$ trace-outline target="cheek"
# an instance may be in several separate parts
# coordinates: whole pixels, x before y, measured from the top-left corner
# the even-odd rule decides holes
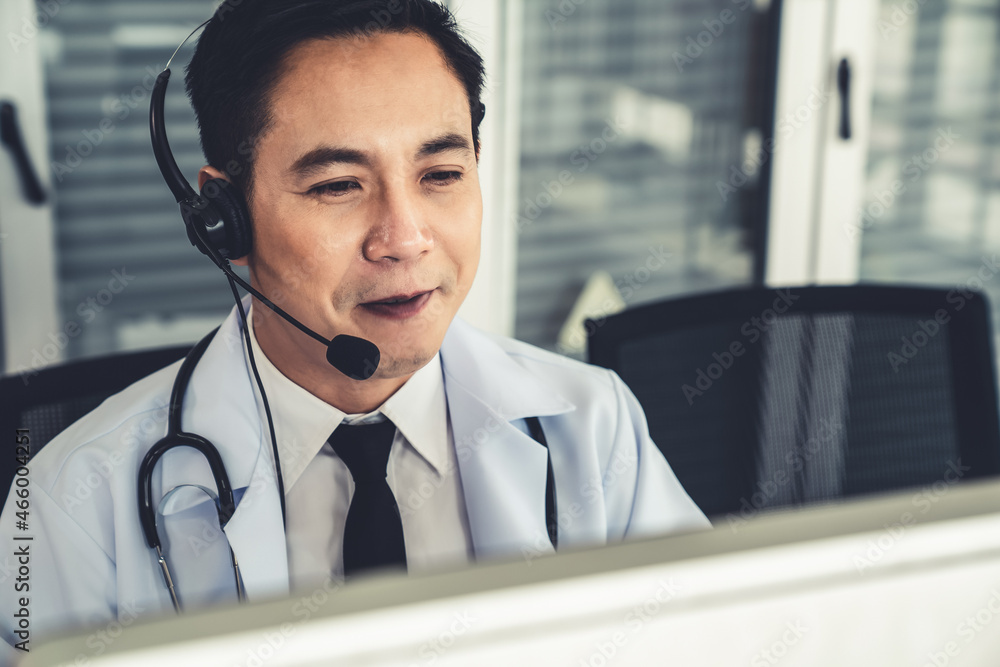
[[[482,209],[481,200],[470,203],[462,215],[457,218],[451,230],[449,245],[452,250],[454,260],[459,270],[459,276],[462,283],[470,285],[475,275],[480,260],[482,227]]]
[[[283,287],[301,292],[307,292],[337,283],[340,275],[348,268],[352,242],[342,235],[330,234],[328,224],[324,224],[296,201],[288,201],[276,196],[268,199],[268,204],[254,206],[254,248],[251,266],[261,281],[276,282]]]
[[[464,263],[463,268],[467,273],[467,279],[470,284],[474,278],[477,271],[481,256],[481,225],[478,224],[468,243],[466,254],[467,259]]]

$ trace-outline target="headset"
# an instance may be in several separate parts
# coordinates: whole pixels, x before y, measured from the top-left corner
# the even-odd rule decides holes
[[[307,327],[271,301],[234,272],[228,260],[246,257],[254,247],[251,219],[245,198],[236,186],[223,179],[215,178],[206,181],[199,192],[195,192],[176,164],[167,140],[164,117],[165,97],[173,59],[192,36],[214,19],[210,18],[194,29],[174,51],[163,70],[157,77],[151,95],[149,122],[152,147],[159,170],[179,207],[189,241],[216,264],[227,276],[243,326],[244,339],[252,371],[262,399],[270,434],[276,481],[283,521],[287,525],[284,488],[272,415],[254,357],[246,314],[236,288],[237,283],[269,308],[305,334],[326,345],[326,361],[346,376],[359,381],[367,380],[377,371],[381,353],[375,344],[362,338],[342,334],[329,339]],[[195,367],[216,333],[217,328],[197,343],[182,363],[172,387],[167,432],[146,454],[139,468],[138,505],[140,522],[147,545],[155,551],[162,578],[177,613],[181,607],[157,531],[156,516],[174,492],[185,487],[194,487],[209,496],[216,505],[220,528],[224,528],[236,509],[232,487],[219,451],[206,438],[182,430],[183,399]],[[215,480],[217,493],[201,485],[183,484],[168,491],[154,507],[152,495],[152,477],[155,466],[168,450],[181,446],[193,448],[206,458]],[[557,521],[553,467],[548,453],[546,496],[546,524],[552,546],[557,547]],[[229,548],[238,597],[242,603],[247,598],[236,555]],[[548,450],[545,434],[537,417],[526,419],[532,437]],[[477,126],[485,115],[485,105],[481,103],[472,120]]]

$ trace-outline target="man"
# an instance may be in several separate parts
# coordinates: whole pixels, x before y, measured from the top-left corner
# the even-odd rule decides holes
[[[182,489],[162,503],[159,524],[182,606],[187,609],[236,599],[228,548],[236,555],[250,602],[349,575],[355,546],[349,518],[362,495],[358,474],[335,442],[358,424],[389,423],[386,481],[394,499],[402,541],[395,563],[415,573],[486,559],[531,559],[554,550],[546,520],[547,464],[551,454],[559,549],[708,526],[649,438],[641,407],[616,375],[507,339],[486,336],[454,318],[473,281],[479,259],[482,204],[478,178],[478,113],[483,76],[481,59],[459,35],[448,12],[431,0],[245,0],[221,6],[201,37],[186,78],[208,163],[199,173],[199,185],[220,177],[244,193],[252,223],[252,251],[234,262],[249,266],[253,286],[309,328],[329,338],[344,333],[378,346],[382,358],[370,380],[351,379],[325,362],[326,348],[253,299],[249,320],[249,350],[236,311],[222,324],[193,373],[181,417],[183,430],[202,435],[218,448],[236,494],[237,510],[220,534],[213,505],[193,485],[216,488],[202,455],[185,447],[167,451],[152,474],[153,503],[180,484]],[[137,475],[144,456],[167,431],[167,406],[177,363],[117,394],[48,444],[32,462],[32,638],[53,629],[128,620],[170,610],[172,603],[136,516]],[[2,587],[4,639],[17,643],[13,591]],[[280,499],[265,409],[272,411],[285,497]],[[0,526],[5,542],[15,533],[13,503],[7,502]],[[253,353],[265,394],[259,394],[248,361]],[[379,524],[373,539],[392,532]],[[545,435],[533,433],[532,417]]]

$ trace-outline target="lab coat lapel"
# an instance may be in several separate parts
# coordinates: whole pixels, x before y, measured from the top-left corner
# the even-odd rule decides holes
[[[281,510],[281,503],[275,481],[270,447],[261,446],[250,482],[238,504],[236,511],[226,526],[225,531],[240,566],[249,601],[289,594],[289,579],[286,541]]]
[[[576,408],[555,392],[541,379],[518,364],[489,337],[457,319],[449,330],[441,350],[449,412],[475,553],[478,559],[552,552],[545,522],[545,493],[547,473],[547,453],[545,448],[511,422],[531,416],[546,416],[564,413]],[[556,480],[557,495],[559,489],[558,474]]]
[[[183,430],[200,434],[214,444],[220,453],[238,500],[237,509],[224,530],[239,563],[249,599],[287,594],[289,587],[286,542],[272,460],[270,439],[265,415],[258,402],[244,356],[241,324],[234,310],[222,325],[195,370],[184,403]],[[168,453],[161,468],[161,489],[168,490],[177,484],[198,483],[214,489],[214,481],[200,455],[185,447]],[[168,456],[174,459],[166,466]]]

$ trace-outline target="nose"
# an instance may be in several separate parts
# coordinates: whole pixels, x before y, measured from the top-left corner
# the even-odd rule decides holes
[[[375,221],[364,243],[363,252],[366,259],[375,262],[383,261],[400,262],[416,259],[434,249],[434,240],[432,231],[426,223],[417,194],[408,194],[404,188],[398,187],[385,190],[377,206]]]

